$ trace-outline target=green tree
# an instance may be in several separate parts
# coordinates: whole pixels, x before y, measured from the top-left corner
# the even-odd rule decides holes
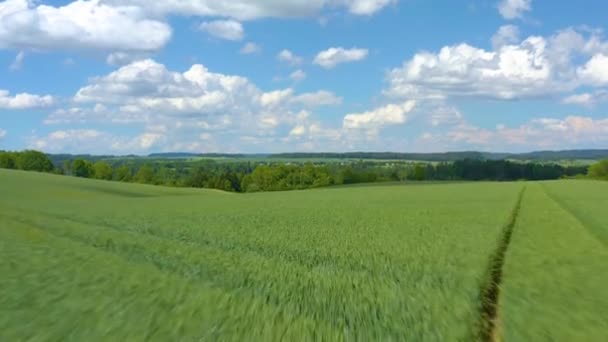
[[[23,170],[31,171],[48,172],[53,171],[54,167],[51,161],[46,154],[38,151],[30,150],[25,151],[17,154],[16,163],[17,168]]]
[[[0,168],[11,169],[15,169],[16,167],[16,158],[14,153],[8,152],[0,151]]]
[[[421,181],[426,179],[426,166],[423,164],[416,164],[412,172],[410,179],[413,180]]]
[[[168,167],[164,166],[161,166],[156,173],[155,182],[156,185],[163,185],[174,186],[176,185],[176,181],[173,170]]]
[[[112,166],[108,163],[104,161],[97,161],[93,166],[94,174],[94,178],[104,180],[112,180],[113,174],[113,170]]]
[[[71,167],[72,175],[78,177],[85,178],[89,178],[93,176],[94,175],[94,171],[92,163],[86,160],[81,159],[77,159],[75,160],[74,160]]]
[[[154,170],[151,166],[146,164],[146,165],[141,166],[136,175],[135,176],[135,181],[139,183],[150,184],[154,183]]]
[[[588,171],[588,175],[593,178],[600,179],[608,179],[608,160],[603,160],[599,162],[590,166]]]
[[[115,178],[118,181],[126,182],[130,182],[132,179],[132,172],[130,168],[126,165],[122,165],[116,169]]]

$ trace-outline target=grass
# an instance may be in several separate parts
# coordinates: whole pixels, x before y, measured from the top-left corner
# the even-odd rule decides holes
[[[607,222],[605,208],[608,183],[581,181],[568,181],[529,185],[525,195],[506,258],[502,283],[499,310],[500,335],[504,341],[603,341],[608,335],[608,292],[605,287],[608,282],[608,250],[596,231],[608,229],[608,225],[589,226],[577,216],[588,218],[590,222]],[[551,196],[558,198],[579,211],[574,215]]]
[[[405,340],[478,341],[489,269],[502,242],[524,183],[477,183],[350,187],[274,193],[232,194],[209,190],[179,189],[106,182],[48,175],[0,170],[0,275],[0,340],[211,340]],[[522,328],[509,321],[511,314],[529,310],[511,298],[530,289],[518,286],[519,277],[535,267],[524,257],[529,239],[547,235],[547,230],[531,230],[517,218],[508,248],[498,313],[507,340],[520,341],[509,327]],[[534,225],[538,194],[558,213],[572,217],[535,184],[530,184],[523,198],[521,214]],[[545,288],[548,278],[523,279],[530,288]],[[593,262],[588,271],[598,272],[593,279],[602,280],[607,272]],[[581,312],[598,315],[603,313],[599,305]],[[604,293],[599,287],[582,288],[599,297]],[[547,185],[559,196],[560,188],[562,181]],[[578,276],[586,275],[584,267],[573,264]],[[561,307],[559,301],[546,304],[548,311]],[[552,253],[551,239],[542,247]],[[608,331],[598,325],[595,332]]]

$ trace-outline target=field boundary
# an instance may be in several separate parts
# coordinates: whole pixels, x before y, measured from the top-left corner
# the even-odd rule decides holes
[[[480,293],[481,302],[479,331],[478,336],[480,341],[486,342],[499,340],[497,332],[498,324],[498,305],[500,294],[500,285],[502,280],[503,266],[505,262],[506,255],[519,214],[524,194],[526,190],[525,185],[519,193],[515,206],[512,210],[507,223],[503,228],[497,247],[491,257],[488,269],[487,268],[486,279],[482,286]]]

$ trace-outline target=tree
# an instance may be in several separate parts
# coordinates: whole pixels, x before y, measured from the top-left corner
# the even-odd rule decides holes
[[[423,164],[416,164],[412,170],[408,178],[411,180],[422,181],[426,179],[427,179],[426,174],[426,166]]]
[[[608,180],[608,160],[603,160],[599,162],[590,166],[588,171],[588,175],[593,178],[600,179],[604,179]]]
[[[16,163],[17,168],[23,170],[30,171],[49,172],[53,170],[54,166],[50,159],[49,159],[47,155],[41,152],[32,150],[27,150],[17,154]]]
[[[81,159],[77,159],[73,161],[71,169],[73,177],[74,176],[84,178],[89,178],[93,176],[94,175],[94,171],[92,163],[86,160]]]
[[[94,178],[104,180],[112,180],[113,174],[113,170],[112,166],[108,163],[104,161],[97,161],[93,166],[94,174]]]
[[[14,153],[0,151],[0,168],[11,169],[15,169],[16,167],[16,158]]]
[[[146,165],[141,166],[136,175],[135,176],[135,181],[139,183],[150,184],[154,183],[154,170],[151,166],[146,164]]]
[[[123,165],[116,169],[115,179],[118,181],[125,182],[130,182],[132,179],[132,172],[130,168],[126,165]]]

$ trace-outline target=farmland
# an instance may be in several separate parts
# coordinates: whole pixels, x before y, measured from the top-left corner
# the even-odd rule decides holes
[[[605,210],[608,183],[591,181],[517,182],[479,182],[412,186],[395,184],[285,192],[237,194],[211,190],[171,188],[108,182],[0,169],[0,319],[0,340],[268,340],[395,340],[468,341],[494,339],[513,341],[540,340],[592,341],[608,335],[608,295],[603,286],[608,283],[607,214]],[[491,272],[499,264],[500,272]]]

